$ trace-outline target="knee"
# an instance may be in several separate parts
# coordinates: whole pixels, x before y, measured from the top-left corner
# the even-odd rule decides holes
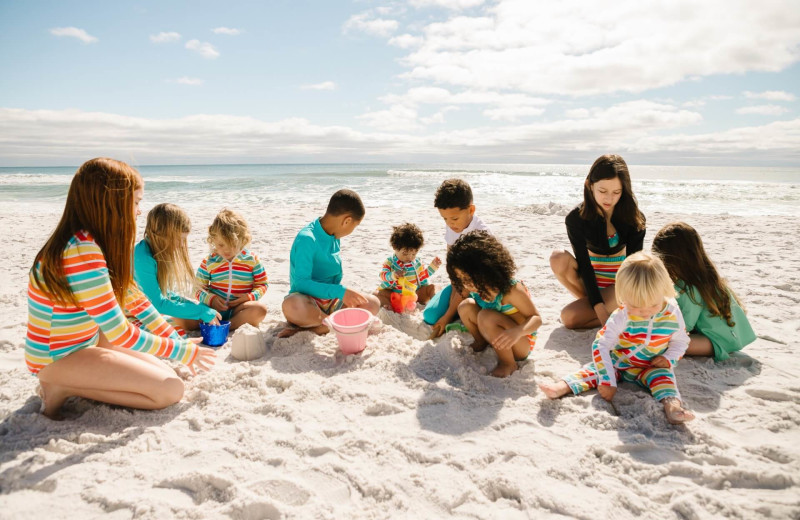
[[[575,329],[580,328],[581,323],[579,323],[577,313],[573,310],[567,307],[561,310],[560,319],[565,328],[570,329]]]
[[[550,263],[551,269],[554,273],[558,273],[562,272],[566,270],[569,264],[570,254],[563,250],[552,250],[550,257]]]
[[[300,315],[302,314],[303,307],[303,303],[301,299],[295,296],[291,296],[284,299],[282,303],[282,311],[286,319],[291,322]]]
[[[374,295],[368,295],[367,298],[368,301],[367,308],[373,315],[377,315],[381,307],[381,303],[378,297]]]
[[[176,376],[167,377],[158,388],[158,395],[153,396],[154,405],[154,409],[162,409],[177,403],[182,399],[184,392],[184,384],[182,380]]]
[[[471,315],[474,314],[474,309],[475,303],[471,298],[467,298],[462,301],[458,304],[457,311],[462,320]]]

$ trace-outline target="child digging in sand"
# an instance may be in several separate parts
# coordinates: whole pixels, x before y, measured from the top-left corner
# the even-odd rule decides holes
[[[675,294],[672,282],[662,262],[648,253],[639,252],[627,258],[619,269],[616,279],[616,295],[621,304],[611,315],[603,328],[598,332],[592,347],[592,361],[577,372],[556,383],[540,384],[540,388],[550,400],[571,393],[578,394],[596,387],[604,400],[611,401],[616,393],[619,380],[634,382],[648,389],[656,400],[662,402],[667,420],[674,425],[694,420],[694,414],[682,407],[673,368],[686,351],[689,340],[680,310],[674,298]]]
[[[535,345],[537,330],[543,323],[524,283],[514,279],[515,264],[508,250],[495,238],[486,231],[474,231],[460,237],[447,253],[447,271],[454,289],[459,292],[468,291],[470,295],[459,304],[458,311],[461,320],[475,339],[472,348],[477,352],[484,350],[488,345],[492,345],[498,357],[498,366],[490,373],[497,377],[505,377],[517,370],[517,361],[526,359]]]
[[[383,263],[380,275],[381,283],[374,295],[378,297],[383,307],[390,308],[392,295],[402,293],[401,281],[407,281],[416,288],[417,302],[424,304],[429,301],[435,291],[435,285],[431,284],[429,279],[441,265],[441,261],[438,257],[434,258],[429,266],[425,267],[417,257],[418,252],[424,244],[422,231],[415,225],[408,222],[402,225],[393,227],[390,243],[395,253]]]

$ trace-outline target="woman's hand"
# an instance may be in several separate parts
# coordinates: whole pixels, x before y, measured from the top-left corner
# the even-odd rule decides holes
[[[601,397],[607,401],[611,402],[617,390],[617,388],[613,386],[600,385],[598,387],[598,391]]]
[[[606,308],[604,303],[600,302],[594,306],[595,312],[600,322],[601,326],[605,325],[605,324],[608,319],[610,315]]]
[[[497,350],[506,350],[511,349],[514,345],[522,336],[522,328],[518,326],[514,326],[501,332],[492,342],[492,346]]]
[[[206,347],[198,347],[198,353],[193,362],[188,365],[189,368],[193,375],[197,376],[197,368],[202,372],[208,371],[216,363],[216,350]],[[192,343],[199,344],[202,340],[202,338],[189,338]]]

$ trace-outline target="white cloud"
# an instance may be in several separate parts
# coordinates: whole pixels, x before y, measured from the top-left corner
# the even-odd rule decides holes
[[[418,36],[414,36],[410,34],[403,34],[391,38],[388,42],[390,46],[391,45],[404,49],[406,49],[420,46],[423,43],[424,39]]]
[[[346,34],[352,32],[363,32],[372,35],[382,37],[388,37],[397,30],[399,25],[397,21],[388,19],[378,18],[372,18],[370,12],[364,12],[350,17],[343,25],[343,32]]]
[[[366,125],[384,131],[400,133],[411,132],[421,130],[422,126],[418,118],[418,113],[417,109],[401,105],[394,105],[385,110],[374,111],[366,113],[356,118]]]
[[[524,117],[537,116],[543,114],[546,109],[534,107],[501,107],[499,108],[487,109],[483,111],[484,115],[493,120],[516,121]]]
[[[204,79],[185,77],[185,76],[180,78],[167,80],[170,83],[180,84],[192,86],[199,86],[204,83]]]
[[[50,33],[56,36],[74,37],[86,44],[95,43],[99,41],[96,37],[89,35],[85,30],[73,27],[62,27],[60,28],[54,28],[50,29]]]
[[[178,32],[161,32],[156,35],[150,35],[149,38],[153,43],[167,43],[176,41],[180,40],[181,36]]]
[[[223,34],[225,35],[236,36],[240,35],[243,31],[239,29],[234,28],[222,27],[219,27],[212,29],[212,32],[216,34]]]
[[[412,81],[471,88],[477,90],[506,90],[566,96],[584,96],[623,92],[635,93],[713,75],[744,73],[750,71],[779,71],[800,60],[800,9],[790,9],[786,2],[762,2],[756,6],[748,0],[682,0],[653,4],[636,0],[620,0],[613,2],[531,2],[527,0],[499,0],[475,16],[453,14],[442,21],[428,23],[419,33],[424,42],[402,60],[408,71],[403,77]]]
[[[575,109],[570,109],[565,111],[565,116],[569,119],[583,119],[589,117],[591,113],[588,109],[584,108],[579,108]]]
[[[788,112],[787,108],[777,105],[758,105],[756,106],[749,106],[738,108],[736,111],[737,114],[746,115],[771,115],[776,116]]]
[[[205,42],[201,42],[197,39],[193,39],[186,43],[185,48],[198,52],[201,56],[207,59],[215,59],[220,56],[220,53],[216,50],[212,44]]]
[[[372,113],[369,118],[382,131],[364,132],[341,126],[321,126],[299,118],[268,122],[249,117],[201,114],[175,119],[151,119],[106,113],[71,110],[32,110],[0,108],[0,154],[4,165],[16,163],[34,165],[79,163],[93,156],[134,157],[138,163],[172,163],[190,160],[200,161],[317,160],[363,160],[368,157],[384,160],[406,160],[413,158],[440,160],[458,156],[464,160],[526,158],[567,161],[579,154],[595,157],[597,150],[612,150],[624,154],[635,154],[642,163],[655,157],[672,162],[677,156],[727,164],[736,159],[751,160],[768,152],[771,160],[797,164],[797,144],[800,140],[800,118],[763,125],[734,128],[722,132],[693,134],[686,129],[702,120],[699,114],[663,104],[640,100],[603,108],[588,109],[588,117],[460,130],[444,128],[434,133],[422,134],[417,131],[399,131],[393,125],[416,121],[418,114],[414,109],[394,109]],[[418,124],[434,124],[444,119],[436,113]]]
[[[300,88],[304,90],[336,90],[336,83],[332,81],[325,81],[323,82],[314,84],[302,85]]]
[[[484,4],[485,0],[410,0],[411,5],[417,8],[429,7],[433,6],[438,7],[442,7],[453,10],[460,10],[478,6]]]
[[[760,92],[744,91],[743,93],[746,98],[753,99],[764,99],[770,101],[793,101],[797,98],[795,95],[784,91],[768,91]]]

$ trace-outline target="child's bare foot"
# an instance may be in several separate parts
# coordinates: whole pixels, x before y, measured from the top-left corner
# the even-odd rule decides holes
[[[695,416],[692,412],[683,408],[680,400],[674,396],[663,400],[664,409],[668,422],[675,425],[685,423],[693,420]]]
[[[518,367],[516,361],[511,363],[498,363],[497,367],[491,372],[491,376],[503,378],[508,376],[515,372]]]
[[[42,401],[41,412],[43,415],[53,420],[63,420],[59,413],[60,408],[69,396],[65,391],[54,386],[44,383],[40,383],[37,393]]]
[[[487,341],[483,340],[476,340],[470,345],[474,353],[475,352],[481,352],[485,350],[488,346],[489,344]],[[503,377],[505,376],[500,376]]]
[[[277,338],[287,338],[292,336],[302,331],[309,331],[313,332],[318,335],[323,335],[329,333],[329,328],[323,324],[313,327],[305,328],[301,328],[291,325],[288,326],[281,331],[277,334]]]
[[[554,383],[539,383],[539,387],[542,392],[550,399],[556,399],[561,397],[569,393],[570,389],[566,382],[564,380]]]

